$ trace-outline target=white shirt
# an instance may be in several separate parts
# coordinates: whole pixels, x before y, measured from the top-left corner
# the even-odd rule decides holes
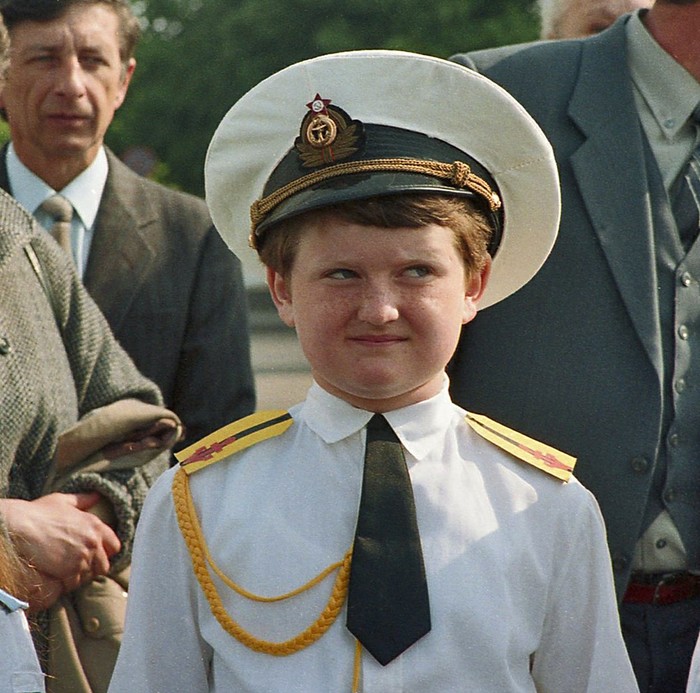
[[[50,229],[53,221],[38,208],[47,198],[58,192],[70,201],[74,209],[72,224],[71,242],[74,260],[79,276],[83,278],[87,265],[90,248],[94,233],[94,226],[108,173],[108,162],[104,148],[100,149],[94,161],[62,190],[55,191],[25,166],[18,157],[11,142],[7,152],[7,167],[9,186],[13,197],[36,217],[38,222],[45,228]]]
[[[44,675],[41,670],[30,633],[27,621],[23,611],[28,605],[15,599],[0,589],[0,641],[1,645],[0,656],[0,693],[45,693]]]
[[[478,436],[464,422],[464,412],[450,401],[446,385],[437,397],[385,415],[404,447],[413,485],[430,596],[432,631],[385,667],[363,652],[361,690],[366,693],[475,691],[479,693],[612,691],[623,693],[638,691],[620,633],[602,520],[594,498],[575,479],[565,484],[501,451]],[[282,436],[268,439],[190,475],[191,491],[206,541],[218,566],[235,582],[258,595],[280,595],[301,585],[344,556],[353,540],[362,479],[365,427],[371,416],[313,385],[305,402],[290,409],[294,423]],[[174,514],[171,486],[176,468],[160,477],[150,492],[137,530],[125,635],[110,692],[161,691],[268,693],[351,691],[355,641],[345,626],[345,607],[326,635],[306,649],[284,658],[253,652],[225,632],[215,619],[197,581]],[[308,627],[325,606],[334,577],[329,577],[320,586],[287,602],[271,604],[249,603],[216,580],[225,606],[232,618],[258,637],[271,641],[284,641]]]

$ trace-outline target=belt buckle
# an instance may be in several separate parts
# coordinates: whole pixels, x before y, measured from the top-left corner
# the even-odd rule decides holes
[[[664,587],[668,587],[681,581],[682,578],[686,577],[686,573],[670,573],[661,576],[661,578],[654,587],[654,596],[651,604],[657,605],[672,604],[676,599],[669,599],[670,595],[666,595],[665,599],[662,598],[661,592]],[[689,589],[689,595],[691,590]]]
[[[652,605],[658,605],[662,604],[661,599],[661,591],[664,586],[670,585],[677,581],[678,575],[673,573],[668,573],[670,574],[663,575],[654,587],[654,592],[652,600]]]

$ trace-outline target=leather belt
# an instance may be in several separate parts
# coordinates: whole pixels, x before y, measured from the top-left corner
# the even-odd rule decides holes
[[[623,598],[624,603],[639,603],[659,605],[668,605],[700,596],[700,575],[685,572],[681,573],[658,574],[648,575],[641,574],[633,575]]]

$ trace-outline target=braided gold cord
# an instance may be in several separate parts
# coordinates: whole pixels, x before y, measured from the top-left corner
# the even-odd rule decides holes
[[[253,202],[250,212],[253,232],[266,215],[282,202],[297,193],[317,184],[340,176],[372,172],[400,172],[422,174],[449,181],[458,188],[467,188],[485,198],[493,212],[501,208],[501,201],[498,195],[484,179],[473,173],[468,165],[462,162],[445,163],[428,160],[401,158],[375,159],[341,163],[319,170],[297,179],[278,189],[266,197]]]
[[[362,644],[356,639],[353,671],[352,693],[359,693],[362,667]]]
[[[330,565],[319,574],[307,583],[287,593],[277,596],[268,597],[255,594],[247,590],[236,583],[223,573],[223,572],[213,560],[203,538],[199,538],[201,543],[206,561],[221,580],[225,584],[231,589],[240,595],[250,600],[265,603],[270,603],[283,601],[303,593],[320,583],[330,574],[343,566],[345,559]]]
[[[277,601],[302,593],[317,584],[335,569],[340,568],[329,600],[317,620],[299,634],[283,642],[272,642],[255,637],[233,620],[225,610],[223,603],[207,567],[208,562],[218,575],[222,576],[220,570],[214,566],[204,540],[189,489],[189,477],[181,468],[174,477],[172,491],[179,526],[191,557],[194,572],[214,615],[221,626],[231,635],[245,646],[255,651],[276,656],[286,656],[299,651],[311,645],[324,635],[336,619],[345,601],[348,587],[351,558],[351,548],[345,555],[343,560],[328,568],[304,586],[280,597],[258,597],[241,588],[226,577],[225,582],[240,594],[257,601]]]

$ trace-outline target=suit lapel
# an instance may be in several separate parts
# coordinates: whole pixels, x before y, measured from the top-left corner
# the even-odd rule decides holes
[[[85,285],[107,319],[114,332],[118,331],[135,298],[138,293],[155,255],[155,251],[148,239],[147,228],[158,218],[144,192],[139,177],[129,169],[108,149],[109,172],[95,224],[95,230],[84,280]],[[10,193],[6,164],[7,144],[0,152],[0,187]]]
[[[631,80],[626,64],[626,26],[624,21],[618,21],[615,26],[598,38],[585,42],[578,81],[570,101],[569,114],[587,139],[571,158],[574,175],[597,235],[631,319],[652,363],[661,372],[661,345],[659,329],[659,312],[655,290],[656,266],[654,248],[654,233],[642,129],[635,106]]]
[[[137,177],[108,150],[109,172],[95,224],[95,230],[84,281],[88,290],[100,307],[115,333],[119,331],[122,322],[137,295],[155,255],[155,250],[149,242],[145,229],[155,220],[155,213],[143,191],[139,189]]]

